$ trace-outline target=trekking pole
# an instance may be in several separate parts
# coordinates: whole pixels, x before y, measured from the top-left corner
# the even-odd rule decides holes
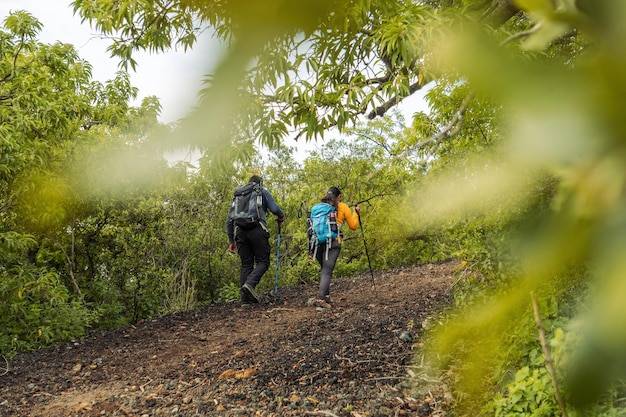
[[[298,211],[298,218],[301,218],[303,213],[303,211],[306,216],[308,213],[308,211],[307,206],[305,201],[303,200]]]
[[[307,208],[306,201],[303,200],[299,208],[298,213],[297,215],[299,219],[302,218],[303,213],[304,214],[307,220],[307,250],[310,258],[312,259],[311,244],[311,237],[310,232],[312,233],[310,222],[310,213]]]
[[[273,292],[274,296],[278,294],[278,288],[279,266],[280,249],[281,233],[281,223],[277,218],[278,230],[277,245],[276,266],[275,287]]]
[[[365,251],[368,262],[370,272],[372,280],[372,284],[375,291],[375,283],[374,276],[368,251],[367,245],[365,237],[360,214],[360,209],[357,213],[359,224],[361,231],[364,244]]]

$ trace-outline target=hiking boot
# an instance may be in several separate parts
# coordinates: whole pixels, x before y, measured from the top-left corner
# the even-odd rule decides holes
[[[246,283],[241,287],[241,288],[246,291],[248,292],[248,293],[252,298],[252,299],[255,303],[259,303],[260,301],[259,295],[257,294],[255,290],[250,284]]]
[[[317,299],[314,303],[315,306],[317,311],[323,311],[330,310],[332,307],[329,303],[324,300],[320,299]]]

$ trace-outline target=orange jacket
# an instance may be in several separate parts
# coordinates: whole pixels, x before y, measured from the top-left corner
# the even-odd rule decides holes
[[[339,201],[337,209],[337,223],[340,228],[343,225],[344,221],[347,223],[351,230],[356,230],[359,224],[359,220],[357,212],[352,212],[348,205]]]

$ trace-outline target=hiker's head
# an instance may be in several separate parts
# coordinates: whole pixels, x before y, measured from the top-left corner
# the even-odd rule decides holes
[[[335,195],[329,191],[321,200],[322,203],[326,203],[331,205],[335,207],[337,206],[337,201],[338,201],[337,197],[333,196]]]
[[[332,194],[337,200],[341,195],[341,191],[338,187],[334,186],[332,186],[328,189],[327,194]]]
[[[261,177],[257,175],[253,175],[249,180],[249,183],[256,183],[260,185],[262,185],[262,181],[263,182]]]

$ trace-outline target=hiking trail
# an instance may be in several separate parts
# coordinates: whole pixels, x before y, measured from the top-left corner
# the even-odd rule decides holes
[[[451,302],[450,290],[459,269],[454,261],[375,271],[375,288],[369,272],[352,277],[334,278],[331,287],[333,310],[321,313],[305,303],[317,293],[317,284],[279,288],[277,297],[265,292],[263,304],[241,309],[238,302],[220,303],[139,323],[128,328],[91,334],[77,341],[18,356],[0,368],[0,415],[13,417],[106,416],[185,416],[262,416],[444,416],[442,403],[448,400],[444,393],[426,393],[418,395],[409,386],[409,377],[416,374],[413,364],[420,348],[426,322]]]

